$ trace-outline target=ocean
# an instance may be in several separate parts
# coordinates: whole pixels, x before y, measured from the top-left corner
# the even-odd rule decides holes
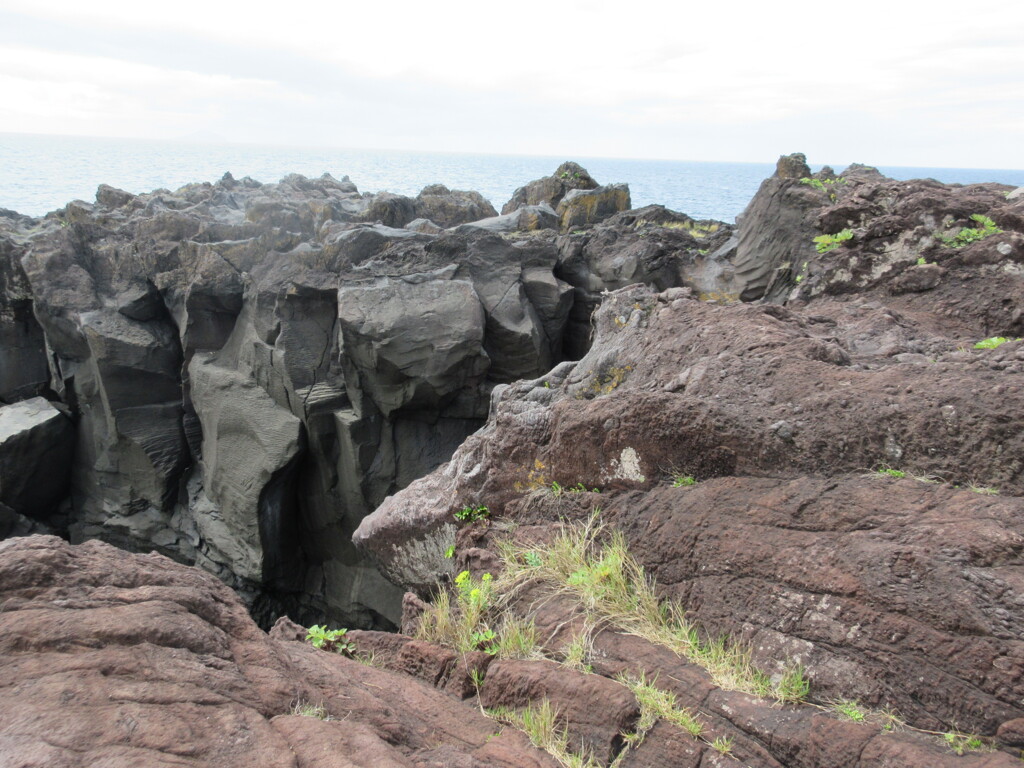
[[[248,176],[262,182],[275,182],[291,172],[315,177],[327,172],[338,178],[347,175],[364,192],[388,191],[413,196],[429,183],[442,183],[453,189],[479,190],[499,210],[518,186],[552,173],[563,160],[576,160],[601,183],[628,182],[634,207],[658,203],[691,216],[733,222],[752,197],[762,180],[774,171],[774,157],[763,163],[748,163],[465,154],[382,150],[302,148],[12,134],[0,134],[0,207],[39,217],[76,199],[92,201],[98,184],[105,183],[137,194],[160,188],[175,189],[190,182],[215,181],[228,171],[237,178]],[[925,168],[878,166],[883,173],[896,179],[931,178],[948,183],[998,182],[1024,187],[1024,170]]]

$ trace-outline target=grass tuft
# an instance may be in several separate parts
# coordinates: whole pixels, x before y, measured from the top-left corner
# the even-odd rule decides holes
[[[293,704],[291,714],[296,716],[311,717],[322,720],[327,720],[331,719],[323,704],[316,704],[300,699]]]
[[[672,692],[656,687],[654,680],[648,681],[644,675],[637,677],[621,675],[615,679],[630,689],[637,701],[641,713],[637,725],[637,732],[641,736],[654,727],[658,719],[663,719],[678,726],[695,738],[700,738],[703,732],[703,725],[693,712],[678,705],[676,695]]]
[[[498,546],[505,563],[506,577],[512,581],[538,579],[558,590],[572,594],[589,614],[600,617],[620,629],[666,647],[706,669],[717,686],[785,702],[798,702],[806,697],[809,685],[800,667],[790,667],[776,682],[755,666],[748,647],[722,639],[702,641],[696,627],[686,619],[684,608],[671,601],[663,601],[657,596],[654,583],[627,550],[625,539],[621,532],[610,532],[593,517],[587,523],[563,528],[548,544],[526,550],[506,541]],[[534,553],[543,565],[532,566],[525,557],[528,551]]]
[[[565,727],[559,724],[559,715],[549,700],[545,699],[538,704],[534,704],[518,710],[510,708],[502,707],[485,710],[485,714],[494,719],[523,731],[535,746],[547,752],[564,768],[600,768],[600,763],[586,750],[575,752],[569,749],[569,742]]]

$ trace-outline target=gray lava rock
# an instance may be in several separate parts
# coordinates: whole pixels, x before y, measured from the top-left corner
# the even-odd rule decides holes
[[[0,503],[10,508],[10,512],[34,518],[45,517],[66,495],[74,443],[74,429],[68,417],[43,398],[36,398],[0,407]]]
[[[555,210],[568,191],[576,189],[585,190],[596,189],[599,185],[581,165],[571,161],[566,161],[559,166],[553,175],[532,181],[523,187],[517,188],[512,197],[501,209],[502,215],[511,213],[520,207],[544,204]]]

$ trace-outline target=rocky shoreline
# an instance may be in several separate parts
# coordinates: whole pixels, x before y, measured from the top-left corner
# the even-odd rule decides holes
[[[448,765],[570,765],[550,743],[542,751],[510,723],[543,700],[558,711],[566,749],[601,766],[1011,766],[1024,748],[1024,341],[1024,191],[997,184],[947,185],[930,180],[894,181],[863,165],[811,174],[802,155],[784,156],[733,227],[653,206],[632,210],[626,184],[600,184],[575,162],[518,189],[500,213],[478,194],[432,185],[415,197],[361,194],[349,179],[289,177],[274,185],[230,178],[137,196],[101,186],[95,203],[76,202],[39,220],[0,210],[0,537],[0,667],[5,668],[0,753],[14,765]],[[603,552],[612,531],[622,536],[616,568],[589,561],[555,579],[550,546],[587,524],[604,526],[586,551]],[[475,645],[434,632],[440,595],[465,619],[457,577],[494,597],[479,606]],[[652,578],[667,624],[609,608],[611,572],[644,573],[622,588],[636,599]],[[731,682],[709,661],[716,637],[747,653],[752,684]],[[643,707],[650,680],[703,725],[690,731]],[[351,628],[353,659],[302,643],[312,624]],[[506,651],[507,628],[532,626],[530,648]],[[779,695],[796,669],[808,692]],[[586,660],[566,663],[574,643]]]

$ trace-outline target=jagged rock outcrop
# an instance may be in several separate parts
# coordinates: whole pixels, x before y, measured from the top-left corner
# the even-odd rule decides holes
[[[515,190],[512,197],[501,209],[502,216],[525,206],[535,206],[543,204],[555,209],[570,190],[593,190],[600,186],[581,165],[571,161],[566,161],[559,166],[553,175],[532,181],[526,185]]]
[[[551,768],[556,764],[517,731],[500,732],[474,705],[424,683],[298,642],[273,640],[256,627],[239,598],[211,576],[156,555],[131,555],[96,541],[74,547],[52,536],[0,541],[0,742],[0,760],[4,765],[86,768],[90,766],[234,766],[364,768],[394,766],[476,765]]]
[[[573,162],[566,162],[559,166],[554,175],[533,181],[515,191],[512,198],[501,208],[503,217],[525,208],[535,211],[538,206],[545,206],[554,210],[560,227],[563,232],[597,223],[618,212],[628,210],[631,206],[628,184],[621,183],[604,186],[599,185],[584,168]],[[532,214],[524,227],[517,218],[515,228],[522,229],[540,228],[532,223]],[[507,226],[511,219],[492,223],[492,227]]]
[[[837,175],[829,167],[812,176],[802,154],[780,157],[776,174],[765,181],[737,222],[736,239],[717,256],[732,262],[741,285],[740,297],[746,301],[763,298],[777,303],[787,300],[798,284],[802,295],[853,293],[871,289],[884,282],[895,292],[927,291],[939,281],[923,279],[921,273],[908,278],[910,286],[891,281],[897,275],[923,262],[966,259],[995,264],[1022,252],[1020,200],[1008,196],[1005,184],[946,185],[930,179],[901,181],[886,178],[873,167],[855,164]],[[964,250],[952,248],[942,239],[954,240],[960,230],[978,228],[971,215],[993,216],[1008,232],[999,237],[979,241]],[[816,237],[837,235],[849,230],[850,238],[834,245],[814,242]]]

